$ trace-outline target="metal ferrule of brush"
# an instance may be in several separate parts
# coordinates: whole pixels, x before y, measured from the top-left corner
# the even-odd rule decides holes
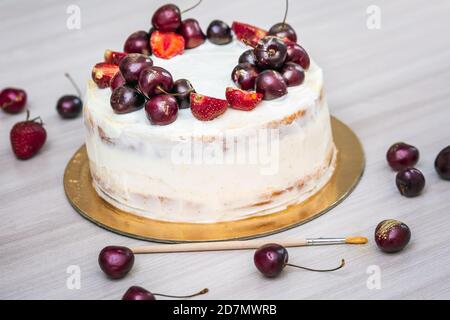
[[[342,244],[346,243],[346,239],[344,238],[307,238],[306,241],[307,245],[325,245]]]

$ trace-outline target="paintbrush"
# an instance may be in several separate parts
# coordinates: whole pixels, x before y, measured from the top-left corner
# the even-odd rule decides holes
[[[238,241],[207,242],[191,243],[171,244],[134,247],[130,249],[136,254],[153,253],[191,252],[212,251],[256,249],[268,243],[276,243],[286,247],[316,246],[321,245],[350,244],[365,244],[369,241],[367,238],[359,236],[351,236],[353,237],[337,238],[311,238],[287,240],[266,240],[258,239],[254,240]]]

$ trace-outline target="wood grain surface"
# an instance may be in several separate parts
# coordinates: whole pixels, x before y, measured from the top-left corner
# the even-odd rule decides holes
[[[100,249],[109,244],[133,246],[145,243],[108,232],[81,218],[71,207],[65,197],[62,184],[63,172],[67,161],[83,142],[84,131],[81,119],[62,121],[55,110],[56,101],[62,94],[75,93],[63,74],[68,71],[83,87],[89,77],[92,65],[102,59],[104,48],[121,49],[125,38],[133,31],[149,28],[152,12],[165,1],[43,0],[39,1],[5,0],[0,2],[0,87],[17,86],[27,89],[31,114],[43,117],[48,134],[48,141],[37,157],[27,161],[16,160],[9,145],[9,132],[14,123],[23,119],[24,113],[11,116],[0,111],[0,299],[118,299],[130,285],[141,285],[153,291],[181,294],[208,287],[211,293],[201,298],[220,299],[450,299],[450,183],[439,179],[432,167],[436,154],[450,143],[450,44],[448,39],[450,0],[398,0],[292,1],[288,20],[296,29],[301,43],[324,69],[329,104],[332,114],[347,123],[361,138],[367,157],[367,168],[361,183],[350,197],[326,215],[292,230],[270,237],[266,241],[299,237],[365,235],[371,240],[367,246],[314,247],[290,249],[290,261],[313,267],[330,267],[338,264],[341,258],[346,258],[347,266],[338,272],[324,274],[288,269],[277,279],[265,279],[253,268],[253,251],[141,255],[136,257],[135,267],[125,279],[117,281],[107,280],[97,265],[97,256]],[[267,27],[283,18],[284,1],[222,1],[204,0],[203,5],[185,15],[197,18],[205,29],[212,19],[218,18],[230,23],[237,20]],[[393,172],[386,166],[385,153],[390,144],[401,139],[420,148],[421,156],[418,167],[426,175],[426,190],[421,196],[411,199],[401,197],[395,187]],[[412,231],[412,241],[402,253],[390,255],[381,253],[374,244],[373,233],[377,223],[386,218],[397,218],[408,224]],[[81,30],[70,30],[66,27],[67,7],[74,4],[81,8]],[[377,5],[381,11],[381,28],[373,30],[367,27],[367,7]],[[66,284],[68,277],[67,268],[73,264],[81,269],[81,289],[69,289]],[[379,268],[381,288],[369,289],[367,284],[372,268]],[[175,1],[182,8],[190,6],[194,1]]]

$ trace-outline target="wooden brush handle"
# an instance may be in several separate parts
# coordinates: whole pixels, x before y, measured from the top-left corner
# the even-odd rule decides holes
[[[154,245],[152,246],[142,246],[131,248],[131,249],[135,254],[152,253],[161,253],[184,252],[212,251],[256,249],[270,242],[266,240],[249,240],[247,241],[238,241],[216,242],[191,243],[181,244]],[[277,241],[277,243],[285,247],[294,247],[307,245],[306,239],[298,239],[292,240]]]

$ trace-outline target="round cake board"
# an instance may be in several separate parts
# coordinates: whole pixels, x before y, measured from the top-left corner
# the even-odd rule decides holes
[[[314,195],[305,201],[278,212],[234,221],[211,223],[193,223],[171,222],[155,220],[123,211],[114,207],[98,196],[92,185],[92,181],[86,149],[84,145],[76,152],[67,165],[64,176],[64,184],[65,192],[72,206],[84,217],[96,224],[108,230],[127,236],[144,240],[169,243],[178,242],[215,241],[255,238],[280,232],[307,222],[327,212],[341,202],[351,193],[358,183],[364,171],[365,160],[362,145],[357,137],[350,128],[333,116],[331,120],[332,125],[334,141],[338,150],[335,172],[329,182]]]

